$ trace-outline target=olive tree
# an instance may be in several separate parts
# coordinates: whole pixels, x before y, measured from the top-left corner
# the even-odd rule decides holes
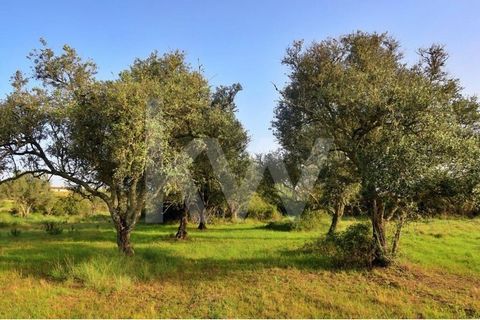
[[[4,179],[14,179],[24,174],[43,175],[54,175],[62,178],[83,195],[98,197],[106,203],[117,233],[117,243],[120,250],[129,256],[134,253],[130,240],[131,233],[137,223],[148,196],[154,196],[161,192],[172,192],[180,189],[179,182],[191,163],[181,150],[197,133],[197,129],[204,126],[202,114],[211,106],[211,95],[208,83],[199,70],[193,70],[185,61],[184,55],[179,51],[161,55],[154,53],[144,60],[136,59],[130,68],[120,73],[119,77],[113,80],[103,81],[96,79],[96,66],[91,60],[82,60],[73,48],[64,45],[62,53],[57,54],[42,41],[43,46],[29,55],[33,65],[33,73],[27,77],[18,71],[12,80],[13,90],[0,104],[0,158]]]
[[[51,202],[53,202],[54,198],[50,190],[50,184],[48,180],[37,178],[31,175],[22,175],[20,178],[4,183],[1,190],[7,198],[14,201],[14,208],[18,215],[22,217],[28,216],[33,210],[38,209]]]
[[[417,65],[409,66],[403,62],[398,42],[386,34],[356,32],[336,39],[328,39],[305,48],[301,42],[296,42],[288,51],[283,63],[290,68],[289,83],[281,92],[282,97],[277,107],[273,124],[277,138],[288,151],[297,152],[307,148],[310,141],[319,136],[332,140],[331,152],[342,154],[350,166],[349,175],[360,183],[362,197],[372,224],[375,249],[375,265],[388,265],[390,261],[385,224],[390,219],[402,220],[416,199],[416,194],[424,182],[436,176],[438,172],[448,173],[460,165],[459,156],[475,149],[476,143],[473,139],[462,137],[462,127],[455,112],[455,105],[464,98],[457,80],[449,78],[444,69],[446,55],[441,47],[433,46],[429,49],[420,51],[422,57]],[[295,141],[309,136],[297,146]]]
[[[249,156],[246,150],[249,139],[246,131],[236,117],[237,108],[234,100],[236,95],[242,88],[240,84],[235,84],[231,86],[220,86],[212,93],[210,107],[204,115],[205,119],[201,132],[203,137],[215,140],[207,140],[204,151],[195,159],[192,171],[192,177],[202,201],[203,205],[199,213],[199,229],[206,229],[206,210],[220,211],[218,209],[228,208],[230,212],[234,212],[234,216],[238,206],[231,201],[231,197],[226,198],[223,192],[221,177],[215,170],[222,172],[226,170],[238,180],[243,178],[245,172],[250,164]],[[220,167],[218,161],[220,157],[224,160],[223,167]]]

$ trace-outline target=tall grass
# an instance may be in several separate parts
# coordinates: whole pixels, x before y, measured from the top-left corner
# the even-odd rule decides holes
[[[57,280],[66,281],[79,282],[88,288],[92,288],[101,292],[108,293],[116,291],[128,290],[134,283],[137,279],[135,273],[142,274],[142,270],[135,270],[132,261],[122,256],[113,256],[107,257],[101,256],[92,257],[86,261],[76,262],[74,258],[68,257],[54,263],[49,276]]]

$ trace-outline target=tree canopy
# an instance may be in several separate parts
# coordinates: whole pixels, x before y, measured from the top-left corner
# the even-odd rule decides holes
[[[338,153],[338,157],[329,157],[332,166],[347,167],[349,180],[353,182],[359,181],[366,209],[372,220],[374,237],[377,244],[376,258],[379,264],[388,263],[384,221],[405,212],[407,208],[418,200],[418,192],[430,181],[436,180],[437,175],[453,175],[466,170],[464,159],[478,159],[478,140],[471,127],[462,125],[462,119],[456,111],[460,108],[478,111],[476,100],[463,96],[458,81],[447,74],[444,69],[447,55],[442,46],[434,45],[427,49],[421,49],[419,63],[409,67],[402,59],[399,43],[386,34],[356,32],[336,39],[328,39],[304,48],[303,42],[296,42],[288,50],[283,63],[290,68],[289,83],[281,92],[282,98],[277,107],[273,124],[276,136],[285,149],[300,160],[304,159],[316,138],[323,137],[332,140],[331,153]],[[337,179],[337,184],[341,184],[344,179]]]
[[[62,53],[57,54],[42,40],[42,48],[33,51],[29,57],[33,64],[33,74],[26,76],[18,71],[12,81],[13,91],[1,102],[0,116],[3,120],[0,126],[0,158],[5,180],[14,179],[26,174],[60,176],[86,196],[100,197],[107,205],[117,232],[117,244],[125,254],[134,254],[130,241],[130,234],[137,222],[149,194],[176,192],[180,189],[176,183],[185,172],[190,163],[181,150],[195,137],[217,136],[228,148],[230,156],[244,152],[248,137],[235,116],[234,97],[241,87],[237,85],[212,92],[200,69],[195,71],[185,60],[184,54],[177,51],[161,55],[155,52],[145,59],[136,59],[130,68],[122,71],[117,79],[105,81],[96,79],[96,66],[93,61],[81,59],[73,48],[64,45]]]

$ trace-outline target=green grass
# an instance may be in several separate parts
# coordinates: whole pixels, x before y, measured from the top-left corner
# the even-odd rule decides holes
[[[327,258],[299,250],[307,243],[311,242],[326,231],[327,222],[318,230],[306,232],[267,230],[262,223],[252,222],[211,226],[204,232],[190,228],[188,241],[176,241],[171,237],[177,227],[173,225],[139,225],[132,238],[137,254],[131,259],[117,254],[114,230],[103,216],[90,219],[68,218],[55,218],[67,225],[63,233],[58,235],[49,235],[41,229],[42,216],[33,216],[22,220],[4,213],[0,216],[0,318],[14,318],[143,317],[228,317],[257,318],[308,317],[480,317],[480,220],[434,220],[408,224],[401,242],[401,251],[398,264],[386,270],[334,270]],[[14,237],[9,234],[12,224],[22,228],[20,236]],[[341,223],[342,228],[354,221],[349,220]],[[75,224],[75,231],[69,231],[69,224]]]

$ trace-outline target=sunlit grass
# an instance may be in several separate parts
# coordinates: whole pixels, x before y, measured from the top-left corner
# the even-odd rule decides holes
[[[399,264],[387,270],[334,270],[326,258],[302,251],[302,247],[325,233],[328,221],[318,230],[306,232],[266,230],[262,223],[252,222],[208,226],[208,231],[198,231],[190,224],[188,241],[177,241],[171,236],[175,233],[176,225],[139,225],[132,237],[136,253],[133,258],[125,258],[116,251],[115,232],[107,219],[68,220],[64,232],[59,235],[49,235],[41,229],[42,216],[28,218],[21,224],[23,231],[19,237],[8,235],[14,218],[4,213],[0,216],[0,285],[0,317],[266,317],[480,317],[480,220],[435,220],[411,223],[406,228],[401,241]],[[341,223],[341,229],[356,221],[349,219]],[[76,227],[71,232],[68,227],[71,223]]]

